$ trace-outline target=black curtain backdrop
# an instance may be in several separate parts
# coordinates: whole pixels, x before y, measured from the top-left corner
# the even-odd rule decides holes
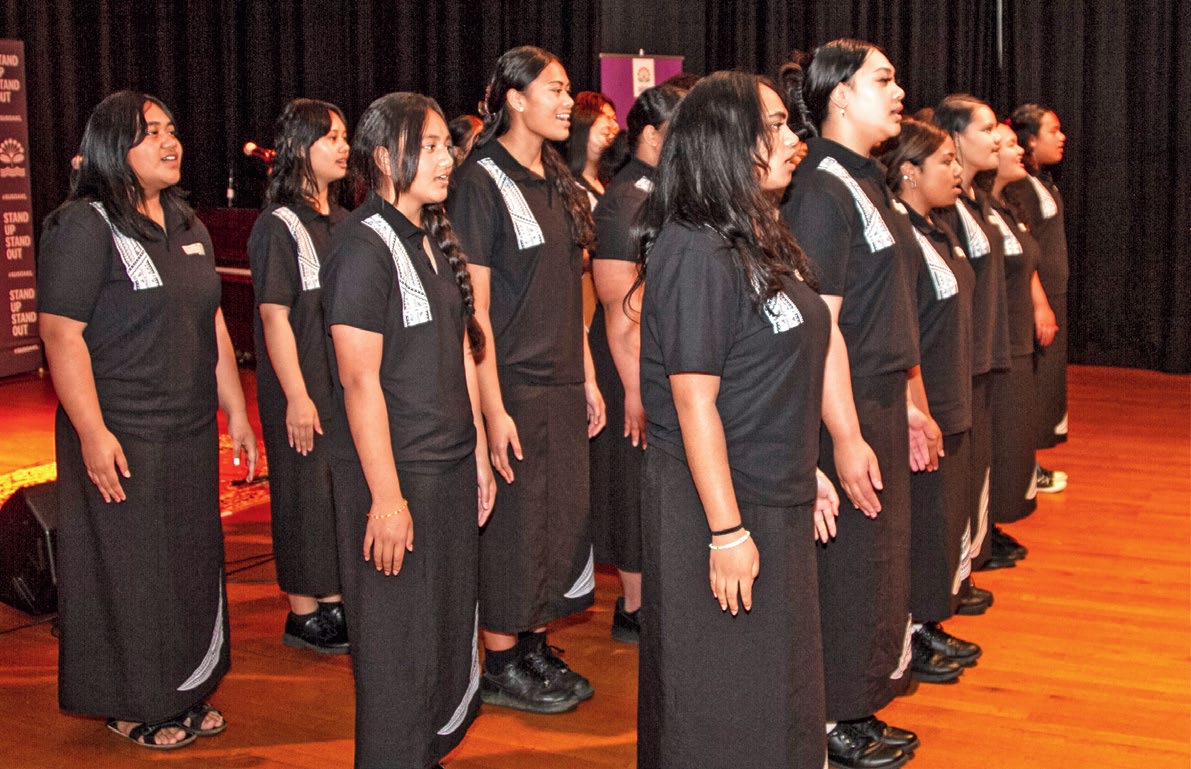
[[[137,4],[107,0],[1,0],[0,36],[26,41],[35,216],[42,218],[66,196],[69,158],[75,153],[88,112],[106,93],[127,86],[156,94],[174,109],[186,145],[184,182],[200,205],[223,204],[229,169],[235,174],[240,205],[256,205],[265,170],[239,152],[245,140],[270,143],[272,122],[285,101],[300,94],[339,103],[352,123],[373,98],[391,90],[417,90],[438,98],[449,117],[474,108],[498,53],[522,42],[541,45],[563,58],[576,91],[598,86],[598,52],[680,54],[694,73],[737,67],[772,74],[792,48],[808,49],[837,36],[856,36],[881,44],[897,67],[909,109],[935,103],[946,93],[965,90],[989,100],[1001,115],[1021,101],[1040,101],[1054,106],[1068,135],[1067,156],[1056,174],[1065,197],[1071,250],[1070,321],[1072,357],[1077,362],[1191,373],[1191,39],[1191,3],[1179,0],[1056,2],[1052,0],[785,0],[388,0],[172,0],[147,0]]]

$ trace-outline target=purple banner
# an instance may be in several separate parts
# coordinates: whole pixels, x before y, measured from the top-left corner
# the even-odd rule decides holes
[[[6,300],[5,320],[0,323],[0,378],[35,370],[43,364],[38,332],[36,301],[35,263],[25,84],[25,58],[23,42],[16,40],[0,40],[0,225],[3,229],[3,267],[0,271],[0,288]]]
[[[617,119],[622,129],[627,129],[627,115],[636,98],[642,91],[661,83],[682,71],[683,56],[655,56],[642,53],[637,55],[600,53],[600,90],[616,105]]]

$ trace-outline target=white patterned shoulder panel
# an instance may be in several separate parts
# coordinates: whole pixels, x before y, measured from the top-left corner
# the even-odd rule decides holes
[[[865,238],[872,253],[891,247],[895,241],[876,207],[849,173],[838,161],[830,157],[825,157],[819,164],[818,169],[838,178],[848,189],[863,221]]]
[[[520,189],[512,179],[499,168],[495,161],[490,158],[483,158],[477,162],[494,181],[512,219],[519,249],[524,250],[543,244],[544,236],[540,226]]]
[[[1039,199],[1041,215],[1043,219],[1049,219],[1054,217],[1058,212],[1058,206],[1053,196],[1043,183],[1032,175],[1028,175],[1028,179]]]
[[[410,327],[432,321],[432,316],[429,301],[421,281],[415,270],[409,254],[401,240],[393,229],[380,214],[374,214],[362,222],[376,233],[389,250],[396,269],[402,301],[404,327]]]
[[[141,290],[163,286],[161,277],[155,265],[142,244],[137,240],[119,231],[112,222],[101,202],[93,201],[91,204],[109,226],[116,249],[120,257],[127,275],[132,283],[134,290]]]
[[[958,291],[958,284],[954,274],[925,236],[915,228],[914,232],[930,274],[935,291],[937,299],[941,300],[954,296]]]
[[[955,206],[961,221],[971,251],[970,258],[975,259],[982,258],[990,254],[990,245],[987,236],[967,207],[962,201],[957,200]]]
[[[283,206],[276,209],[271,213],[285,224],[296,244],[299,270],[302,290],[307,291],[320,288],[319,273],[320,263],[310,234],[297,215],[287,207]]]

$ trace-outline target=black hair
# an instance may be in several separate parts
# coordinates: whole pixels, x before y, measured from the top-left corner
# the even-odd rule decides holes
[[[898,137],[892,140],[889,147],[880,155],[879,160],[885,167],[885,182],[894,193],[900,193],[902,184],[901,164],[908,162],[921,168],[926,159],[935,153],[949,137],[948,133],[937,126],[916,120],[908,118],[902,120],[902,129]]]
[[[954,136],[966,130],[972,121],[977,110],[981,107],[991,107],[985,102],[972,95],[964,93],[947,95],[933,110],[932,119],[933,123]]]
[[[1034,158],[1033,153],[1029,140],[1037,138],[1041,130],[1042,121],[1046,114],[1055,112],[1050,108],[1044,105],[1033,103],[1027,103],[1016,108],[1006,122],[1015,132],[1018,142],[1024,149],[1023,163],[1031,174],[1037,175],[1040,171],[1040,167]]]
[[[712,228],[730,244],[735,262],[746,278],[758,307],[782,290],[781,277],[800,273],[810,286],[817,288],[807,258],[784,223],[777,216],[776,199],[761,188],[760,178],[768,172],[768,159],[758,146],[776,150],[763,113],[759,88],[763,85],[776,89],[769,79],[736,71],[712,73],[693,87],[673,117],[661,156],[654,191],[646,200],[636,229],[641,266],[636,285],[645,280],[650,251],[663,227],[672,223]]]
[[[575,103],[571,111],[571,125],[569,137],[560,147],[571,173],[577,180],[581,180],[586,166],[588,141],[592,127],[601,114],[605,106],[610,106],[615,112],[615,104],[601,93],[592,91],[581,91],[575,97]],[[605,186],[612,176],[602,162],[598,170],[598,178]]]
[[[549,64],[560,61],[554,54],[534,46],[521,46],[509,50],[500,56],[485,91],[485,127],[475,145],[482,146],[507,132],[511,125],[506,102],[508,90],[525,90]],[[573,240],[581,248],[594,248],[595,230],[586,192],[577,182],[560,155],[549,141],[542,142],[541,157],[547,178],[564,202],[570,221]]]
[[[783,98],[789,112],[787,122],[791,130],[803,141],[819,134],[811,119],[811,113],[804,96],[805,68],[809,63],[810,56],[796,49],[790,55],[790,59],[779,69],[777,81],[781,86],[779,93]]]
[[[397,198],[409,190],[417,174],[422,151],[422,135],[430,111],[446,119],[437,101],[423,95],[409,92],[396,92],[387,94],[373,101],[361,116],[351,150],[351,166],[357,178],[366,182],[370,189],[378,190],[386,176],[376,164],[375,150],[382,147],[388,151],[389,171]],[[437,244],[450,264],[462,297],[468,340],[474,356],[484,349],[485,337],[475,317],[473,292],[467,267],[467,259],[460,246],[442,203],[425,204],[422,209],[423,224],[428,234]]]
[[[658,129],[671,120],[687,90],[675,86],[663,84],[645,90],[635,100],[626,118],[627,129],[618,134],[611,147],[605,152],[604,157],[608,162],[610,177],[622,169],[636,152],[646,125]]]
[[[340,108],[328,102],[304,98],[289,101],[276,121],[274,144],[276,153],[269,174],[269,182],[265,197],[266,202],[289,206],[299,204],[310,205],[317,197],[317,182],[310,161],[310,148],[331,130],[333,113],[339,117],[346,129],[346,120]],[[341,185],[339,180],[328,185],[328,201],[337,201]]]
[[[803,95],[812,123],[821,130],[830,106],[830,97],[836,86],[850,80],[862,67],[870,53],[882,50],[869,42],[847,38],[841,38],[824,44],[815,49],[810,63],[805,72],[805,82],[803,86]]]
[[[699,75],[685,71],[681,71],[659,84],[665,86],[672,86],[678,88],[683,91],[688,91],[702,78]]]
[[[71,188],[66,202],[47,217],[46,224],[52,224],[66,205],[77,200],[96,201],[102,203],[109,219],[119,231],[129,236],[150,239],[158,237],[156,225],[139,210],[145,199],[142,187],[127,159],[128,153],[146,138],[148,127],[144,112],[146,103],[155,105],[164,111],[170,123],[174,122],[173,114],[165,104],[154,96],[129,90],[122,90],[107,96],[90,113],[80,145],[78,168],[71,173]],[[159,196],[163,211],[180,214],[188,229],[195,218],[183,191],[175,185],[160,191]]]
[[[448,124],[452,144],[455,150],[454,154],[456,158],[457,164],[462,162],[470,152],[471,148],[484,126],[483,121],[479,117],[469,114],[463,114],[451,120]]]

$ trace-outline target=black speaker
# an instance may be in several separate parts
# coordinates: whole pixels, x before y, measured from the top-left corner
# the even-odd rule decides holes
[[[57,610],[56,536],[57,520],[57,493],[55,483],[51,482],[20,488],[0,507],[0,601],[32,615],[48,614]]]

